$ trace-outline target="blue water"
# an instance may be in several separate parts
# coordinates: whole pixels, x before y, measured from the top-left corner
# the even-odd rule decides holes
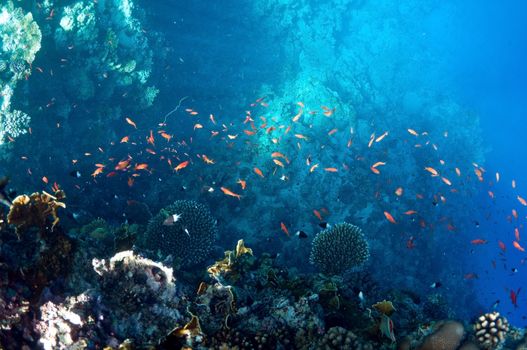
[[[526,209],[517,198],[527,198],[527,2],[520,1],[339,1],[142,1],[135,2],[141,10],[141,28],[128,29],[136,36],[129,36],[107,20],[98,36],[79,43],[70,38],[58,40],[59,22],[34,3],[24,4],[42,28],[44,40],[28,75],[18,80],[12,106],[31,115],[30,131],[2,144],[0,174],[11,176],[11,185],[18,193],[50,190],[55,181],[68,193],[67,209],[61,224],[70,231],[100,216],[114,226],[137,220],[139,203],[154,213],[178,199],[197,200],[207,205],[218,220],[219,235],[213,255],[230,248],[242,237],[257,255],[267,251],[277,255],[277,261],[296,273],[313,273],[318,270],[308,262],[312,240],[324,223],[350,222],[361,226],[370,244],[371,258],[362,271],[380,287],[363,291],[368,299],[384,298],[391,289],[410,291],[426,301],[444,297],[454,317],[469,321],[494,306],[516,325],[527,326],[527,254],[513,247],[515,227],[521,235],[518,244],[527,248]],[[160,92],[149,104],[143,92],[154,87]],[[152,72],[142,83],[136,75],[141,68]],[[513,306],[509,294],[520,289],[517,306]],[[299,239],[294,232],[306,231],[308,239]],[[148,163],[148,170],[134,169],[134,165]],[[131,164],[117,170],[119,161]],[[439,281],[442,288],[429,287]],[[77,169],[82,176],[70,176]]]

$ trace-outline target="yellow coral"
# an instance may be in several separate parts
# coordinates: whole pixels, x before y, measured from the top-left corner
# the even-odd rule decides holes
[[[381,313],[387,316],[391,316],[396,309],[391,301],[384,300],[382,301],[375,303],[377,304],[372,305],[372,307]]]
[[[51,232],[59,221],[57,210],[60,207],[64,208],[67,206],[59,200],[65,199],[65,195],[63,191],[59,190],[52,195],[44,191],[41,193],[36,192],[30,195],[19,195],[14,199],[7,217],[8,224],[15,225],[17,235],[31,227],[38,227],[42,231],[45,229],[48,217],[51,215],[53,219],[51,228]]]

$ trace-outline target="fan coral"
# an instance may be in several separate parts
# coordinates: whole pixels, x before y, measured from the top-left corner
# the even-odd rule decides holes
[[[480,316],[474,326],[476,338],[481,348],[486,349],[495,349],[504,342],[507,333],[509,329],[509,325],[507,319],[496,312],[484,314]]]
[[[340,274],[348,270],[359,266],[368,260],[369,256],[369,251],[368,244],[361,229],[358,227],[348,223],[339,223],[330,228],[324,230],[317,234],[312,243],[312,247],[310,259],[311,263],[316,265],[323,273],[332,274]]]
[[[57,213],[57,209],[60,207],[65,208],[65,204],[59,201],[65,198],[65,193],[60,190],[55,192],[55,196],[51,195],[44,191],[41,194],[36,192],[30,195],[32,196],[22,195],[17,196],[14,200],[7,217],[7,223],[15,225],[17,234],[31,227],[36,226],[43,232],[46,228],[47,220],[48,216],[52,215],[53,221],[51,227],[51,232],[59,220]]]
[[[180,200],[161,210],[149,223],[146,231],[143,236],[139,237],[138,246],[142,249],[158,254],[164,257],[171,255],[179,265],[186,267],[200,263],[206,258],[211,249],[217,233],[217,228],[216,221],[212,216],[206,206],[197,202],[193,201]]]

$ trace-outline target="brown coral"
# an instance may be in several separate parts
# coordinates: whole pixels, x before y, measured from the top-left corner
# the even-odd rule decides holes
[[[14,199],[7,217],[8,224],[15,225],[16,231],[18,235],[31,227],[38,227],[42,231],[46,230],[47,220],[50,215],[53,220],[51,226],[51,232],[59,221],[57,213],[58,207],[66,208],[65,204],[60,201],[66,197],[62,190],[58,190],[52,195],[44,191],[41,193],[36,192],[30,195],[19,195]]]
[[[454,350],[458,348],[463,338],[464,334],[464,328],[462,324],[458,322],[454,321],[446,321],[436,330],[425,339],[423,343],[417,350]]]

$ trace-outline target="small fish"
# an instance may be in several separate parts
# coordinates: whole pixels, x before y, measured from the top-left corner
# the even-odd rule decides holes
[[[525,252],[525,250],[517,241],[513,241],[513,244],[514,248],[515,248],[520,251],[523,252]]]
[[[434,176],[439,176],[439,174],[437,170],[431,167],[425,167],[425,170],[431,173],[433,177]]]
[[[186,161],[184,161],[178,164],[174,169],[176,171],[178,171],[188,166],[189,162],[188,160]]]
[[[329,168],[324,168],[325,171],[330,172],[334,172],[332,173],[338,172],[338,169],[334,167],[327,167]]]
[[[129,136],[124,136],[120,141],[120,143],[127,143],[129,140]]]
[[[233,192],[227,188],[225,187],[221,187],[222,192],[226,195],[234,197],[240,200],[241,199],[241,195],[237,194]]]
[[[241,179],[240,179],[236,182],[241,185],[242,190],[245,190],[246,186],[246,181]]]
[[[363,305],[364,307],[366,300],[365,301],[365,296],[363,292],[363,291],[359,291],[358,296],[359,301],[362,307]]]
[[[487,240],[481,239],[475,239],[471,241],[471,244],[476,245],[482,245],[487,243]]]
[[[499,298],[498,300],[495,301],[491,308],[494,309],[495,309],[499,306],[500,302]]]
[[[389,222],[393,224],[394,224],[398,223],[396,221],[390,213],[386,211],[384,211],[384,215]]]
[[[72,171],[68,174],[71,176],[75,178],[80,178],[81,176],[81,175],[80,171],[76,170]]]
[[[137,164],[134,166],[134,170],[147,170],[148,168],[148,164],[146,163],[139,163],[141,164]]]
[[[518,307],[517,303],[517,299],[519,294],[521,290],[521,288],[518,288],[516,292],[512,289],[510,291],[510,299],[514,307],[516,308]]]
[[[286,226],[283,222],[280,222],[280,226],[281,230],[285,232],[288,237],[290,236],[289,232]]]
[[[322,228],[324,229],[329,228],[332,226],[327,222],[320,222],[318,225]]]
[[[307,238],[308,237],[306,233],[304,231],[300,230],[301,231],[297,231],[295,235],[300,238],[303,239]]]
[[[49,182],[48,178],[45,176],[44,177],[43,175],[42,180],[45,184],[48,184]]]
[[[258,168],[256,167],[254,167],[253,170],[257,175],[263,178],[264,178],[263,172]]]
[[[176,214],[178,213],[171,215],[166,218],[163,222],[163,225],[167,226],[171,226],[173,225],[181,219],[182,214]]]
[[[405,212],[402,214],[408,215],[412,215],[417,214],[417,211],[413,210],[409,210]]]
[[[407,128],[408,133],[409,133],[414,136],[419,136],[419,134],[414,130],[409,128],[408,130]]]
[[[499,241],[498,242],[499,248],[504,252],[506,251],[506,247],[504,243],[505,242]]]
[[[517,198],[517,199],[523,206],[527,206],[527,201],[525,199],[518,195]]]
[[[125,118],[126,122],[130,125],[134,127],[136,130],[137,128],[137,126],[135,122],[129,118],[127,118],[129,117]]]
[[[443,285],[442,284],[441,282],[435,282],[431,284],[430,287],[431,288],[439,288]]]
[[[386,132],[385,132],[381,135],[375,139],[376,144],[377,143],[381,141],[389,134],[387,130]]]
[[[319,211],[315,209],[314,208],[313,212],[316,217],[321,221],[323,220],[321,215]]]
[[[402,196],[403,192],[403,188],[402,187],[398,187],[395,192],[396,195],[398,196]]]

